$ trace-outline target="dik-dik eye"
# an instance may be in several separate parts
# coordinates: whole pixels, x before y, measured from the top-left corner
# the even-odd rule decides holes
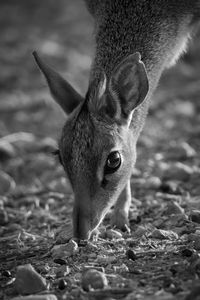
[[[116,172],[119,168],[121,164],[121,156],[119,152],[118,151],[115,151],[111,152],[108,156],[106,163],[104,172],[106,173],[104,174],[110,174]]]

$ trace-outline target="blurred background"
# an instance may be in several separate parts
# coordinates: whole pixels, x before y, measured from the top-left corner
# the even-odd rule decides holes
[[[72,1],[60,0],[59,1],[51,0],[37,1],[33,0],[28,1],[24,0],[3,0],[0,4],[0,28],[1,32],[0,43],[0,49],[1,53],[0,58],[1,65],[0,86],[0,102],[1,120],[0,129],[1,135],[3,135],[20,130],[34,132],[40,135],[57,132],[58,123],[62,123],[62,115],[59,110],[59,116],[53,112],[56,107],[49,97],[48,90],[44,81],[38,69],[35,64],[31,54],[33,50],[38,50],[43,59],[65,76],[81,93],[85,93],[88,79],[89,68],[91,60],[92,26],[92,22],[81,0]]]
[[[33,160],[37,167],[37,151],[47,152],[56,146],[56,142],[65,119],[63,112],[52,100],[44,79],[38,69],[31,54],[33,50],[37,50],[46,62],[65,77],[83,96],[87,88],[91,59],[94,51],[93,36],[93,22],[81,0],[42,0],[1,0],[0,5],[0,131],[1,145],[0,152],[2,168],[18,182],[27,183],[28,173],[33,177],[33,165],[30,170],[25,169],[23,177],[24,163],[27,167],[26,159]],[[138,145],[138,168],[146,168],[146,161],[154,160],[156,154],[160,153],[162,158],[171,146],[178,143],[187,142],[199,152],[200,121],[200,103],[199,99],[200,89],[200,47],[199,34],[190,44],[189,50],[176,66],[165,72],[161,80],[150,109],[149,116],[145,128]],[[24,132],[29,134],[10,135],[18,132]],[[15,173],[21,165],[20,172]],[[47,136],[54,140],[46,140]],[[40,158],[38,165],[44,160]],[[48,163],[43,165],[43,171]]]

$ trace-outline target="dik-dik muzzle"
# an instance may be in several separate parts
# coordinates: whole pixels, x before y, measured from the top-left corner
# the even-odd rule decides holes
[[[143,64],[139,53],[132,54],[122,60],[108,77],[102,69],[96,74],[95,78],[91,79],[88,91],[84,100],[63,78],[41,61],[41,60],[35,51],[34,56],[37,63],[47,80],[51,93],[56,101],[67,114],[67,118],[59,144],[59,149],[58,153],[62,164],[71,183],[75,197],[73,216],[74,235],[78,238],[87,239],[90,237],[92,231],[98,226],[109,209],[116,201],[130,176],[136,157],[136,153],[135,148],[138,135],[136,131],[138,119],[137,118],[137,110],[139,106],[144,100],[148,92],[148,80],[144,64]]]

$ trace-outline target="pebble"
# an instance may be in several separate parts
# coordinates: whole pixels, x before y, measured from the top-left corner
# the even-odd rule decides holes
[[[113,229],[108,229],[106,232],[106,237],[110,239],[118,239],[122,238],[122,234],[118,231]]]
[[[166,206],[164,212],[163,210],[163,215],[170,216],[168,215],[184,214],[184,210],[178,203],[174,201],[169,201],[171,202],[168,202]]]
[[[15,189],[16,185],[16,184],[13,178],[6,173],[2,171],[0,171],[0,195],[4,195],[9,193],[11,192]]]
[[[159,177],[157,177],[153,176],[155,177],[150,177],[145,180],[145,188],[150,189],[159,189],[162,183]]]
[[[187,257],[191,257],[193,253],[194,252],[190,249],[186,248],[184,250],[183,248],[181,252],[182,256]]]
[[[18,266],[17,269],[15,284],[15,288],[18,293],[22,295],[26,295],[31,294],[38,293],[42,291],[46,290],[46,280],[35,270],[31,264],[27,264],[27,265]]]
[[[126,254],[127,258],[133,260],[134,262],[137,258],[137,255],[136,254],[132,249],[128,249],[126,252]]]
[[[64,279],[60,279],[58,283],[58,287],[60,290],[64,290],[66,288],[67,284],[67,283]]]
[[[169,164],[163,171],[163,178],[166,180],[175,180],[184,181],[188,181],[193,173],[193,169],[190,167],[182,163],[178,162],[177,162],[173,164]]]
[[[53,294],[45,294],[41,295],[32,295],[21,297],[22,296],[13,298],[10,300],[57,300],[57,297]]]
[[[189,215],[189,219],[194,222],[200,224],[200,211],[198,210],[192,210]]]
[[[68,243],[60,245],[56,245],[52,248],[51,252],[54,259],[60,258],[64,259],[71,256],[75,255],[78,251],[78,245],[74,240],[70,240]]]
[[[151,234],[150,236],[153,238],[164,240],[163,239],[173,240],[178,239],[178,235],[174,232],[170,230],[167,230],[155,229]]]
[[[138,226],[138,227],[134,233],[133,234],[134,238],[141,238],[142,236],[147,234],[148,233],[148,229],[142,226]]]
[[[3,162],[4,162],[16,156],[16,152],[14,147],[10,143],[6,141],[0,140],[0,161]]]
[[[62,265],[66,265],[67,264],[66,260],[65,260],[61,258],[56,258],[58,259],[54,259],[54,262],[57,264]]]
[[[82,280],[81,283],[82,287],[85,291],[89,291],[91,289],[101,289],[105,288],[108,284],[107,279],[105,274],[94,269],[90,269],[90,270],[85,271],[82,276]]]

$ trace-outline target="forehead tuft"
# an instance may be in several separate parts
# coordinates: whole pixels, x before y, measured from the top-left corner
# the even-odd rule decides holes
[[[64,160],[73,162],[73,167],[77,167],[77,164],[81,164],[82,161],[87,157],[89,149],[92,147],[94,138],[94,126],[91,119],[89,114],[86,110],[82,110],[74,119],[67,121],[63,130],[61,141],[61,146]]]
[[[63,131],[60,144],[61,155],[66,169],[68,174],[72,181],[79,177],[80,178],[86,178],[91,177],[95,185],[95,180],[98,166],[102,160],[102,153],[109,152],[111,148],[115,145],[115,129],[111,127],[105,122],[101,120],[97,120],[87,109],[83,108],[78,114],[66,122]]]

